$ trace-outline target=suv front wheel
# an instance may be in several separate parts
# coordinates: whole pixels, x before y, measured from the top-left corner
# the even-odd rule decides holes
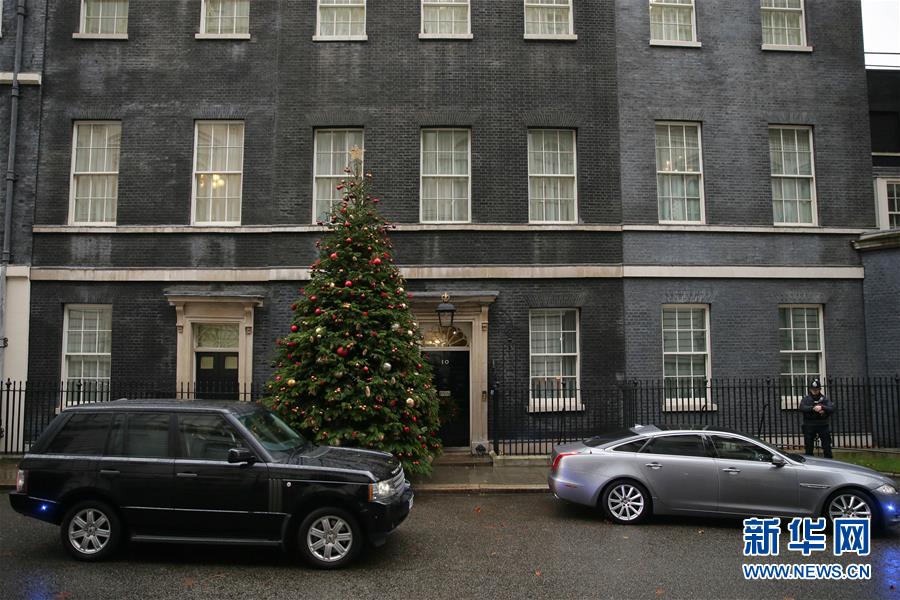
[[[76,559],[88,561],[97,561],[106,559],[115,551],[122,537],[122,522],[115,511],[106,503],[95,500],[88,500],[77,503],[68,510],[61,523],[61,538],[64,548]]]
[[[303,521],[298,530],[298,546],[300,553],[307,562],[316,568],[329,569],[340,568],[353,560],[359,552],[363,544],[362,534],[357,521],[353,515],[342,509],[336,508],[321,508],[310,513]]]

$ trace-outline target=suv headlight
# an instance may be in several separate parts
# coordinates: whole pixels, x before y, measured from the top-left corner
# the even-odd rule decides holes
[[[897,488],[892,485],[888,484],[883,484],[873,491],[883,494],[889,495],[893,495],[898,493]]]
[[[396,490],[388,480],[384,480],[369,485],[369,496],[371,501],[376,501],[388,498],[394,494]]]

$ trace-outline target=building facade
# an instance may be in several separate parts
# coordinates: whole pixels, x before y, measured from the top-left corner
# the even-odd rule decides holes
[[[22,210],[22,240],[30,240],[30,376],[57,381],[155,381],[162,390],[220,377],[251,387],[268,379],[275,338],[283,332],[324,228],[317,224],[330,206],[350,146],[362,146],[386,217],[397,224],[392,237],[441,387],[461,401],[465,426],[448,445],[474,447],[488,443],[489,391],[504,389],[503,411],[514,412],[521,428],[540,427],[543,419],[583,410],[595,391],[633,378],[664,381],[668,411],[694,411],[709,378],[778,376],[802,388],[810,377],[867,373],[863,259],[850,243],[876,227],[859,2],[841,0],[747,1],[430,0],[388,1],[177,0],[32,2],[42,33],[39,137],[34,142],[33,214]],[[445,292],[457,308],[454,335],[436,329],[435,308]]]

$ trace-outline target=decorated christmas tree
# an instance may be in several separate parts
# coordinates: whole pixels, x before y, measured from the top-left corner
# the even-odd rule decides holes
[[[432,383],[432,370],[420,351],[421,338],[399,270],[393,263],[387,224],[377,211],[378,199],[371,196],[371,174],[361,172],[362,151],[354,147],[346,178],[338,187],[343,196],[326,223],[330,232],[316,244],[321,254],[311,267],[311,278],[292,307],[293,316],[288,333],[276,341],[275,374],[268,383],[265,403],[314,443],[360,447],[388,451],[400,459],[408,473],[429,474],[432,458],[440,452],[438,399]]]

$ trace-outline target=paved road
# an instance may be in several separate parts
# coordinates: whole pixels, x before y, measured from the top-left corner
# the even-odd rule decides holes
[[[547,494],[517,495],[469,496],[419,495],[413,513],[382,549],[367,552],[355,566],[340,572],[311,571],[278,551],[190,546],[130,546],[118,560],[100,564],[85,564],[69,560],[59,544],[58,528],[16,515],[0,496],[0,598],[79,600],[99,598],[428,598],[479,599],[566,598],[744,598],[803,599],[900,598],[900,531],[874,538],[872,556],[854,561],[822,555],[808,562],[868,562],[874,571],[869,582],[747,582],[741,576],[742,527],[739,521],[658,518],[643,526],[615,527],[590,510],[562,504]],[[782,548],[781,562],[803,562],[802,556]]]

